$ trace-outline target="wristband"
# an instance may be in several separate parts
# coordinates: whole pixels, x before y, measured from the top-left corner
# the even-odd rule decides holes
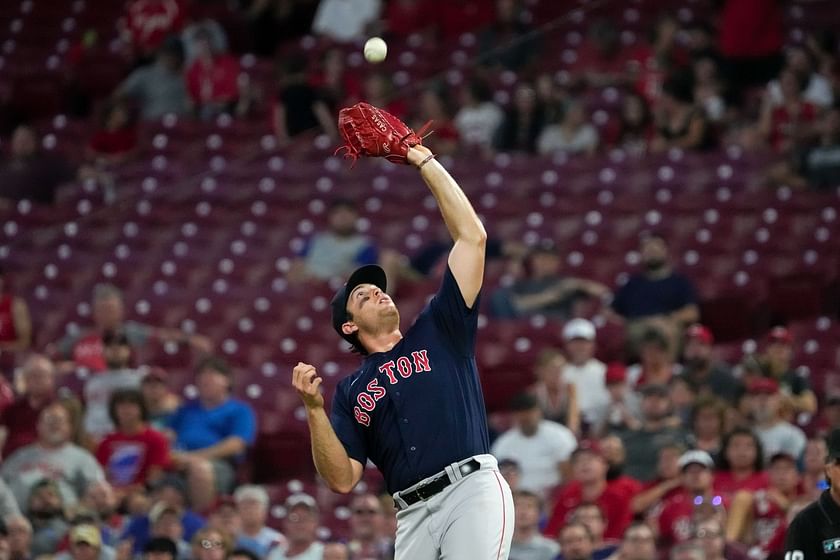
[[[422,169],[422,167],[428,163],[431,160],[435,158],[435,154],[430,154],[418,165],[418,169]]]

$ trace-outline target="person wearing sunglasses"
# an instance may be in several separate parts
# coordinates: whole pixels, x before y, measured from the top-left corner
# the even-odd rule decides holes
[[[800,512],[789,525],[785,545],[785,560],[816,560],[822,558],[836,558],[840,552],[840,429],[834,429],[827,438],[827,453],[825,461],[826,480],[830,486],[816,500]]]
[[[351,536],[348,546],[354,558],[359,558],[369,560],[383,560],[394,556],[394,543],[384,535],[384,518],[382,506],[378,498],[372,494],[362,494],[355,497],[350,505],[351,515],[349,521]]]

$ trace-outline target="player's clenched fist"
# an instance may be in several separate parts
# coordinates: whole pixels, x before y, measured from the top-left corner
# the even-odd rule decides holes
[[[316,368],[311,365],[300,362],[293,368],[293,385],[307,408],[311,409],[324,407],[324,398],[320,390],[320,386],[323,381],[317,374]]]

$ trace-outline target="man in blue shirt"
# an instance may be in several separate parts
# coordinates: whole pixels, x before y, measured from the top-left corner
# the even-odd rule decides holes
[[[216,501],[216,492],[229,493],[235,484],[235,465],[256,438],[256,419],[252,408],[246,403],[231,397],[232,382],[230,367],[220,358],[208,357],[198,365],[196,383],[198,398],[189,401],[180,406],[169,421],[169,427],[174,431],[176,438],[172,458],[174,465],[186,472],[191,505],[198,511],[204,511]]]
[[[400,330],[400,312],[386,292],[385,271],[373,264],[356,270],[332,301],[333,328],[365,358],[359,369],[339,382],[328,417],[319,387],[323,383],[314,366],[300,362],[293,370],[293,383],[306,407],[315,465],[327,484],[336,492],[349,493],[361,479],[366,462],[370,460],[380,468],[397,507],[396,559],[433,560],[440,558],[507,558],[513,530],[513,506],[510,490],[489,451],[485,408],[475,360],[475,341],[486,244],[486,231],[462,190],[426,148],[419,144],[408,150],[408,162],[417,167],[435,198],[454,243],[440,289],[404,335]]]

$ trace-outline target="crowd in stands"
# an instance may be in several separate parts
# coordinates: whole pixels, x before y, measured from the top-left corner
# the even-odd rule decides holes
[[[840,184],[840,68],[835,34],[813,31],[788,45],[777,0],[725,0],[715,21],[685,21],[664,7],[645,40],[625,48],[616,22],[604,16],[591,23],[573,59],[559,61],[550,35],[530,13],[537,2],[413,0],[253,0],[228,3],[233,22],[206,17],[196,4],[180,0],[129,0],[119,27],[126,64],[121,82],[106,97],[93,97],[70,78],[67,94],[92,123],[88,144],[76,159],[44,149],[34,125],[16,126],[0,165],[0,209],[21,200],[54,205],[59,185],[79,179],[105,180],[146,149],[143,127],[170,116],[209,122],[221,116],[262,121],[282,151],[321,133],[337,143],[336,112],[361,99],[386,109],[418,128],[431,119],[436,132],[426,142],[436,153],[483,159],[507,151],[543,157],[591,158],[618,148],[633,158],[672,150],[705,151],[731,145],[776,156],[761,180],[764,184],[826,191]],[[530,385],[511,395],[508,410],[491,415],[492,451],[515,495],[512,560],[781,559],[786,523],[825,488],[826,431],[840,424],[840,394],[816,395],[794,357],[794,334],[784,326],[774,327],[737,363],[724,363],[715,353],[715,333],[702,323],[696,286],[680,271],[667,239],[654,231],[639,238],[640,270],[621,284],[607,285],[563,272],[563,250],[548,239],[528,247],[517,240],[489,239],[487,258],[510,272],[511,283],[485,286],[484,300],[492,322],[545,316],[561,326],[562,347],[541,349]],[[296,491],[280,504],[247,475],[260,420],[250,404],[236,397],[234,369],[217,355],[212,341],[200,333],[131,321],[118,285],[98,284],[89,303],[92,324],[42,348],[35,346],[29,306],[15,291],[14,271],[0,271],[0,559],[109,560],[383,560],[392,558],[397,516],[389,497],[370,487],[353,495],[348,514],[349,532],[323,537],[321,496]],[[450,243],[431,237],[412,256],[381,247],[360,228],[360,202],[336,197],[326,209],[326,227],[311,234],[284,274],[290,285],[330,281],[364,264],[379,263],[387,270],[391,292],[440,277]],[[477,53],[469,78],[456,88],[441,78],[406,96],[390,72],[349,66],[348,48],[371,34],[443,44],[473,32]],[[166,369],[137,360],[150,343],[188,347],[194,359],[190,392],[177,395]],[[592,306],[629,340],[623,361],[601,362]],[[245,30],[247,51],[276,63],[276,82],[256,83],[243,71],[238,30]],[[68,53],[68,71],[81,67],[97,38],[87,33]],[[594,100],[605,95],[619,98],[617,113],[603,117]],[[297,47],[303,34],[319,45],[316,56]]]

